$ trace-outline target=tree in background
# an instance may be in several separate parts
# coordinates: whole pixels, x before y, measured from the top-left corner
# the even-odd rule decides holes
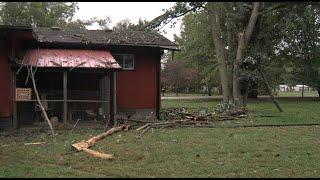
[[[218,63],[219,74],[221,82],[224,102],[232,102],[242,107],[246,93],[242,94],[242,89],[249,90],[247,81],[251,78],[242,75],[247,73],[241,73],[241,65],[245,59],[251,56],[255,57],[259,57],[259,72],[269,75],[264,78],[255,78],[260,79],[258,84],[263,81],[260,85],[269,87],[267,92],[271,94],[270,88],[278,83],[289,77],[283,77],[285,70],[290,69],[286,65],[290,60],[283,60],[276,54],[276,47],[285,39],[282,32],[285,25],[284,19],[288,19],[287,14],[295,14],[296,20],[300,20],[301,13],[291,9],[295,8],[301,12],[306,8],[311,7],[318,7],[320,3],[288,3],[266,2],[256,2],[252,3],[240,2],[193,2],[189,3],[179,2],[173,7],[169,9],[162,15],[158,17],[146,24],[145,28],[151,28],[155,29],[162,26],[176,18],[190,14],[197,14],[203,11],[207,13],[210,21],[205,24],[211,31],[211,37],[214,43],[211,49],[215,52],[211,55],[215,57]],[[201,21],[193,21],[197,26],[201,26]],[[320,20],[310,19],[313,23]],[[204,43],[197,43],[200,48]],[[194,58],[195,63],[200,58]],[[192,38],[185,43],[192,42]],[[296,41],[296,39],[290,37],[291,40]],[[204,34],[199,29],[199,34]],[[271,77],[276,77],[274,81]],[[317,29],[313,25],[313,29]],[[186,29],[191,27],[184,27]],[[314,65],[308,66],[309,68]]]
[[[197,75],[195,83],[189,84],[189,86],[194,87],[195,92],[200,89],[205,88],[209,96],[212,95],[211,91],[213,87],[217,87],[220,86],[219,81],[216,77],[217,73],[217,61],[214,55],[214,49],[212,49],[213,43],[211,36],[210,27],[206,25],[210,22],[209,21],[208,14],[204,11],[190,13],[183,17],[182,22],[183,27],[181,31],[181,37],[175,36],[175,40],[181,47],[182,51],[176,52],[174,58],[182,63],[191,70],[198,72],[194,74]]]
[[[319,48],[320,44],[320,31],[319,33],[320,25],[320,11],[320,7],[315,5],[305,4],[301,4],[297,5],[293,5],[290,10],[283,14],[280,31],[282,36],[281,42],[277,44],[276,49],[278,53],[276,54],[280,57],[287,60],[286,66],[287,66],[289,71],[287,73],[291,74],[289,81],[300,84],[304,85],[313,86],[320,92],[319,76],[320,52]],[[303,96],[303,89],[302,91],[302,98]]]
[[[51,27],[55,26],[62,27],[69,27],[84,28],[94,23],[98,23],[101,28],[107,28],[107,25],[111,22],[109,18],[99,19],[95,17],[90,19],[91,20],[84,21],[77,19],[78,20],[73,20],[75,13],[78,9],[77,3],[73,2],[2,2],[0,5],[0,20],[1,24],[10,25],[20,25],[38,27]]]
[[[178,61],[168,61],[165,66],[165,67],[161,73],[162,75],[162,83],[166,88],[167,86],[169,90],[176,93],[177,96],[179,92],[185,85],[186,81],[186,79],[185,72],[183,68],[182,63]]]

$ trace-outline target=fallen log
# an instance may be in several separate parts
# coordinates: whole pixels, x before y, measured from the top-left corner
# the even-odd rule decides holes
[[[87,144],[88,142],[89,147],[93,146],[96,142],[114,133],[125,129],[126,126],[129,126],[127,125],[123,125],[116,127],[112,128],[106,132],[99,135],[93,137],[86,141]]]
[[[92,156],[104,159],[114,159],[114,155],[112,154],[101,153],[90,149],[89,148],[93,146],[98,141],[103,139],[104,138],[122,130],[126,131],[129,129],[130,125],[126,125],[124,124],[117,127],[114,127],[109,130],[106,132],[93,137],[86,141],[82,140],[83,141],[79,142],[71,145],[78,151],[83,151]]]
[[[94,157],[96,157],[109,160],[112,159],[114,159],[115,158],[113,154],[109,154],[101,153],[97,151],[92,150],[87,148],[81,150],[83,150],[83,151],[90,155]]]

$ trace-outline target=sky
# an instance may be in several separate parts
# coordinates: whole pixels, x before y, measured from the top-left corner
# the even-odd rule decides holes
[[[163,9],[168,9],[174,6],[175,2],[78,2],[79,9],[76,13],[74,17],[75,19],[88,20],[93,17],[102,18],[108,17],[111,18],[111,26],[108,26],[111,28],[118,22],[124,19],[129,19],[133,23],[138,23],[139,18],[149,20],[151,20],[162,14],[163,14]],[[173,42],[173,34],[179,35],[180,33],[181,17],[171,29],[170,25],[166,25],[163,29],[168,33],[166,33],[160,31],[160,35],[161,34]],[[98,29],[99,27],[97,24],[87,28],[90,29]]]

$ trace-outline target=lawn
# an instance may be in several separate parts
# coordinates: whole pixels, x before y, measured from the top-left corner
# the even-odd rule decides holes
[[[85,153],[72,151],[71,144],[100,133],[104,129],[77,129],[71,133],[70,131],[59,131],[59,135],[52,139],[47,133],[37,132],[30,134],[9,135],[2,132],[0,146],[0,177],[320,177],[320,158],[319,154],[320,144],[320,126],[278,127],[232,128],[224,128],[235,124],[296,123],[320,123],[320,119],[318,109],[320,102],[311,101],[301,102],[285,101],[280,103],[285,111],[283,114],[279,113],[272,103],[252,101],[248,105],[250,117],[219,124],[218,128],[193,128],[171,129],[158,129],[147,133],[140,138],[136,138],[137,131],[122,132],[107,138],[97,143],[93,149],[103,152],[113,152],[116,158],[110,161],[89,157]],[[185,107],[190,111],[197,111],[202,108],[213,108],[219,101],[189,101],[167,100],[162,102],[162,108],[179,107]],[[24,142],[37,142],[44,141],[48,144],[24,146]],[[276,117],[257,117],[261,115],[273,115]]]
[[[175,94],[177,93],[164,93],[164,95],[163,97],[179,97],[194,96],[208,96],[208,94],[200,93],[178,93],[178,96]],[[302,97],[302,92],[283,92],[279,91],[275,93],[276,98],[277,97]],[[305,91],[304,93],[304,97],[318,97],[318,95],[317,91]],[[213,96],[220,96],[222,95],[218,95],[214,94]]]
[[[169,93],[165,93],[164,92],[163,97],[178,97],[193,96],[208,96],[208,94],[202,93],[178,93],[178,95],[175,93],[167,92]]]
[[[299,92],[279,92],[281,91],[277,92],[277,96],[282,97],[302,97],[302,93],[301,91]],[[305,91],[304,93],[304,97],[318,97],[318,95],[317,91]]]

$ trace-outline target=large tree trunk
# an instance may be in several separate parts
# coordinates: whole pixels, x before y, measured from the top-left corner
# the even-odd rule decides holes
[[[238,73],[239,68],[239,64],[243,56],[245,46],[244,35],[243,33],[239,33],[238,36],[238,47],[236,55],[236,58],[234,62],[233,75],[233,92],[234,104],[237,106],[243,105],[243,103],[241,99],[240,87],[239,72]]]
[[[208,90],[208,96],[212,96],[211,89],[212,89],[210,85],[207,86]]]
[[[219,9],[217,7],[217,3],[215,2],[208,2],[208,11],[211,24],[211,29],[213,41],[214,41],[215,49],[216,54],[219,66],[220,81],[221,81],[222,88],[223,102],[227,103],[228,102],[230,101],[230,90],[228,86],[227,66],[225,57],[223,44],[220,25]]]
[[[244,100],[242,96],[241,97],[240,86],[240,82],[238,74],[239,66],[239,64],[244,55],[245,50],[250,39],[257,20],[259,13],[259,8],[260,2],[254,2],[253,7],[249,21],[249,22],[246,28],[245,32],[240,32],[238,35],[238,46],[237,51],[236,58],[234,62],[233,75],[233,94],[234,102],[236,106],[240,106],[244,105]]]

